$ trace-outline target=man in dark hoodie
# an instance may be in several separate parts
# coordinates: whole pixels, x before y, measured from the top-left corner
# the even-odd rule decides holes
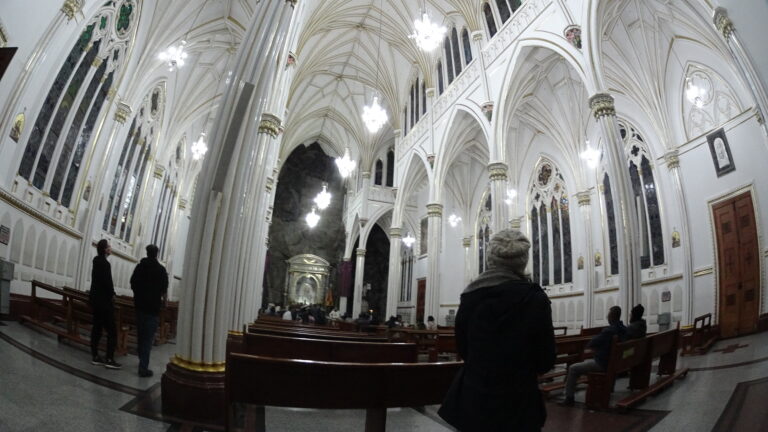
[[[92,365],[102,365],[110,369],[120,369],[122,365],[114,361],[114,354],[117,336],[114,314],[114,308],[113,299],[115,294],[113,280],[111,274],[111,266],[107,258],[111,253],[111,247],[106,239],[102,239],[97,244],[97,255],[93,260],[91,283],[89,298],[93,313],[92,329],[90,338],[92,359]],[[103,328],[107,333],[106,357],[102,358],[97,354]]]
[[[626,339],[633,339],[645,337],[647,332],[647,327],[646,320],[642,318],[644,312],[644,308],[640,303],[631,309],[630,316],[629,324],[627,327]]]
[[[609,326],[605,328],[588,343],[587,347],[592,349],[594,353],[594,358],[586,361],[574,364],[569,367],[566,381],[565,394],[565,399],[559,404],[565,406],[574,406],[574,395],[579,377],[590,372],[601,372],[606,370],[610,353],[613,337],[617,335],[621,342],[626,338],[626,328],[620,319],[621,315],[621,308],[618,306],[612,306],[609,310],[607,317]]]
[[[461,431],[540,431],[546,421],[546,410],[538,386],[537,375],[547,372],[553,367],[556,355],[550,301],[540,286],[531,282],[525,271],[531,242],[518,230],[502,230],[492,238],[488,249],[489,268],[464,290],[456,318],[455,330],[458,352],[465,364],[457,375],[438,413],[446,421]]]
[[[165,268],[157,261],[158,247],[154,245],[148,245],[146,249],[147,257],[141,260],[134,270],[130,281],[134,296],[134,301],[136,312],[136,323],[137,327],[139,364],[138,375],[142,377],[149,377],[154,374],[149,368],[149,360],[151,348],[159,321],[159,315],[165,293],[168,287],[168,276]]]

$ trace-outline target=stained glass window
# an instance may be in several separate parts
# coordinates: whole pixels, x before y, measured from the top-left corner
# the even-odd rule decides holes
[[[462,32],[462,40],[464,52],[464,56],[467,64],[472,61],[472,53],[469,34],[468,30],[465,28]]]
[[[563,282],[568,283],[572,282],[572,250],[570,226],[569,211],[569,203],[568,199],[564,194],[560,200],[560,212],[563,249]]]
[[[619,272],[618,244],[617,242],[616,223],[614,203],[611,188],[610,180],[608,174],[606,173],[603,179],[603,183],[608,231],[610,255],[610,275],[617,275]]]
[[[450,39],[447,35],[444,40],[444,49],[446,61],[446,65],[447,79],[449,85],[451,84],[454,78],[454,71],[452,54],[451,49]]]
[[[386,186],[391,187],[393,186],[394,174],[395,169],[394,156],[394,152],[390,150],[387,154],[387,167],[386,182]]]
[[[493,12],[488,2],[483,5],[483,10],[485,18],[489,33],[489,39],[493,37],[497,33],[497,29],[494,16],[493,17]]]
[[[511,16],[511,12],[508,5],[507,6],[506,0],[496,0],[496,2],[500,17],[502,22],[506,22],[510,17]]]
[[[542,269],[541,278],[541,285],[544,286],[549,285],[550,281],[549,250],[549,227],[547,215],[547,209],[545,203],[542,202],[539,209],[541,252],[541,265]]]
[[[553,260],[553,283],[558,284],[562,283],[562,250],[561,237],[560,214],[557,197],[553,197],[551,202],[550,209],[552,224],[552,236],[553,252],[552,256]]]
[[[383,173],[383,164],[381,160],[380,159],[376,161],[375,168],[374,184],[377,185],[382,185]]]
[[[555,285],[572,282],[572,259],[571,236],[567,193],[564,178],[559,169],[551,161],[543,160],[537,167],[535,179],[530,191],[531,200],[533,204],[531,212],[531,236],[534,279],[543,286],[551,284]],[[550,258],[552,263],[550,267]]]
[[[438,94],[442,94],[444,90],[444,81],[442,63],[438,61],[437,66],[438,90]]]
[[[451,32],[452,50],[453,55],[454,59],[455,75],[458,76],[462,71],[461,46],[459,43],[458,34],[456,28],[454,27]]]

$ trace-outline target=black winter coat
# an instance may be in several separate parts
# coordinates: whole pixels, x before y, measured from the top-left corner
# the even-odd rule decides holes
[[[131,287],[134,293],[134,302],[136,310],[149,314],[158,315],[162,306],[162,298],[166,293],[168,286],[168,275],[165,267],[158,262],[156,258],[150,258],[146,257],[141,260],[134,270],[130,280]]]
[[[548,297],[538,285],[524,281],[511,281],[497,286],[482,288],[463,294],[456,318],[456,339],[458,351],[465,363],[462,369],[457,375],[439,411],[441,417],[461,431],[539,431],[546,419],[546,410],[538,386],[537,375],[547,372],[553,367],[556,355],[550,303]]]
[[[93,259],[90,294],[89,295],[92,307],[96,308],[110,306],[113,298],[115,294],[113,280],[111,274],[111,266],[105,255],[97,255]]]

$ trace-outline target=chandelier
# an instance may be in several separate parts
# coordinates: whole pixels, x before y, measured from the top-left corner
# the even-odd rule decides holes
[[[178,46],[171,45],[165,50],[160,53],[158,57],[161,60],[167,63],[170,72],[172,72],[178,68],[183,67],[186,59],[188,55],[184,50],[186,44],[186,40],[182,40]]]
[[[346,146],[343,157],[336,157],[335,161],[341,175],[344,178],[348,177],[356,167],[356,162],[350,158],[349,148]]]
[[[416,240],[411,234],[409,231],[404,238],[403,237],[402,241],[406,247],[410,248],[412,247]]]
[[[590,169],[594,169],[598,166],[600,159],[601,155],[600,151],[596,149],[591,147],[588,140],[586,141],[587,147],[579,156],[585,161],[587,165]]]
[[[508,189],[506,193],[507,197],[504,201],[505,201],[506,204],[511,205],[513,201],[513,200],[517,195],[517,191],[514,189]]]
[[[307,224],[310,228],[314,228],[318,223],[320,219],[320,214],[319,216],[316,212],[316,208],[314,205],[311,212],[306,215],[305,219]]]
[[[322,190],[313,200],[317,206],[318,209],[323,210],[327,208],[330,204],[332,195],[327,191],[327,183],[323,183]]]
[[[455,228],[462,219],[462,218],[454,214],[452,214],[448,217],[448,221],[451,226]]]
[[[388,120],[388,116],[385,110],[379,105],[377,96],[374,96],[371,106],[364,106],[363,111],[362,118],[368,129],[372,133],[376,133],[384,124]]]
[[[192,156],[194,160],[200,160],[204,156],[208,149],[204,139],[206,135],[205,133],[201,133],[199,139],[192,144],[191,148]]]
[[[414,33],[408,36],[410,38],[415,40],[417,45],[423,50],[428,52],[432,51],[439,46],[442,38],[447,30],[446,26],[441,26],[436,23],[431,22],[428,14],[424,8],[421,21],[418,19],[414,20]]]

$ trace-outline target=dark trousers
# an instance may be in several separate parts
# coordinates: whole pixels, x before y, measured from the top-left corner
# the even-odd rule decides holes
[[[113,359],[116,345],[116,341],[117,335],[114,317],[114,307],[111,303],[103,305],[92,305],[93,313],[93,322],[91,336],[91,353],[94,358],[98,356],[98,349],[101,338],[102,329],[105,329],[107,333],[107,342],[106,359]]]
[[[153,344],[155,333],[157,329],[159,320],[158,315],[144,312],[137,310],[136,313],[137,337],[138,337],[137,348],[139,360],[139,370],[148,370],[149,366],[150,351]]]

